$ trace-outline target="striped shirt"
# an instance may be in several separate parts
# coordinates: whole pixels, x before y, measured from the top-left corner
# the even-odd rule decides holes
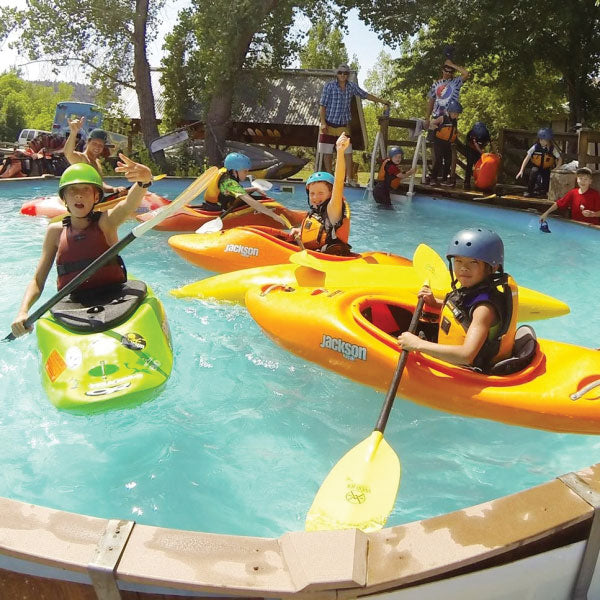
[[[348,81],[343,91],[336,80],[325,83],[320,100],[320,105],[325,107],[326,111],[326,122],[333,126],[341,126],[345,125],[350,121],[351,113],[351,100],[354,95],[357,95],[364,99],[369,95],[355,83]]]

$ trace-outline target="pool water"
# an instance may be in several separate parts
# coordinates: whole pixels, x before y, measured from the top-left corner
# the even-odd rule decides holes
[[[303,529],[305,515],[323,478],[345,452],[371,433],[385,396],[285,352],[265,337],[243,307],[174,299],[168,290],[210,275],[176,256],[167,245],[168,233],[150,231],[122,252],[130,272],[150,284],[165,306],[173,335],[175,363],[171,379],[159,397],[133,408],[80,415],[54,409],[45,396],[39,376],[40,363],[34,334],[0,347],[0,456],[0,495],[64,510],[167,527],[252,536],[278,536],[286,531]],[[438,412],[398,398],[384,434],[402,461],[403,473],[399,495],[388,526],[433,516],[515,492],[600,460],[600,437],[549,433]],[[539,336],[595,347],[600,346],[599,281],[600,232],[565,222],[550,220],[551,235],[539,232],[536,215],[423,197],[395,203],[393,211],[377,206],[358,190],[346,190],[353,211],[351,241],[355,250],[388,250],[411,257],[419,242],[427,243],[443,254],[452,232],[475,224],[493,228],[505,239],[507,269],[519,283],[565,300],[573,309],[569,316],[534,324]],[[57,181],[5,183],[0,184],[0,238],[4,257],[0,265],[0,320],[7,335],[38,258],[47,222],[18,214],[24,200],[56,192]],[[173,199],[190,181],[159,181],[152,190]],[[292,208],[303,208],[306,201],[302,186],[296,184],[296,194],[273,194]],[[42,299],[55,292],[52,273]],[[134,223],[128,221],[120,233],[125,234]]]

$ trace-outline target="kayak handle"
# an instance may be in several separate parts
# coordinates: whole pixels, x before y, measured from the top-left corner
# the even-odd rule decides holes
[[[600,386],[600,379],[592,382],[584,387],[576,393],[570,395],[570,399],[574,401],[579,399],[583,396],[588,392],[595,388]]]

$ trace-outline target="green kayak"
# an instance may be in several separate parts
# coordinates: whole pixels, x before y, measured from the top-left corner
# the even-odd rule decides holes
[[[145,401],[155,395],[166,382],[172,370],[173,359],[169,329],[163,305],[143,281],[130,280],[118,288],[93,297],[91,301],[67,296],[37,321],[36,331],[42,358],[41,367],[43,384],[52,403],[59,408],[103,408],[124,406]]]

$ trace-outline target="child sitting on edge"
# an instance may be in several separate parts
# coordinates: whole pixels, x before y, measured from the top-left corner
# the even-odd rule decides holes
[[[534,196],[546,197],[548,192],[550,180],[550,173],[553,168],[559,168],[562,164],[562,158],[559,151],[552,143],[553,137],[553,131],[549,128],[543,128],[538,131],[538,141],[528,151],[519,171],[515,177],[518,179],[523,176],[524,170],[530,159],[533,165],[530,172],[527,192],[523,195],[527,197]]]
[[[576,174],[577,178],[577,187],[572,189],[565,195],[561,198],[553,203],[540,217],[540,222],[544,223],[550,214],[560,208],[569,208],[571,219],[576,221],[600,225],[600,193],[591,187],[592,181],[592,170],[586,167],[577,168]]]
[[[482,121],[477,121],[466,135],[466,163],[464,185],[465,190],[471,190],[471,179],[473,172],[473,167],[478,161],[485,150],[485,146],[491,143],[490,134],[486,126]]]
[[[460,230],[453,238],[448,248],[447,254],[452,282],[452,290],[443,302],[436,299],[428,286],[424,286],[417,295],[424,298],[425,304],[441,310],[437,343],[426,340],[407,331],[398,337],[403,350],[420,352],[453,364],[473,367],[487,373],[497,363],[511,356],[516,331],[517,299],[517,286],[503,271],[504,250],[502,240],[494,231],[478,228]]]
[[[304,248],[329,254],[344,255],[349,254],[350,248],[348,241],[350,229],[350,213],[349,208],[343,196],[345,173],[344,151],[348,147],[350,140],[343,132],[336,141],[337,157],[334,176],[327,172],[315,172],[306,180],[306,187],[309,210],[300,227],[291,230],[291,236],[299,238]]]
[[[101,176],[93,166],[81,162],[68,167],[61,176],[59,184],[59,195],[65,204],[69,214],[62,222],[50,223],[46,232],[40,259],[33,278],[27,286],[18,314],[11,326],[13,334],[17,337],[33,330],[25,326],[29,310],[41,294],[55,258],[58,272],[57,287],[59,291],[96,259],[118,241],[118,227],[139,207],[147,189],[152,184],[152,172],[145,165],[134,162],[121,153],[120,160],[115,171],[123,174],[129,181],[136,182],[130,189],[126,197],[115,206],[105,212],[94,212],[95,207],[103,198],[103,184]],[[74,293],[82,291],[93,293],[127,282],[126,271],[122,260],[117,256],[101,268],[77,288]]]
[[[431,126],[435,127],[434,149],[435,161],[432,170],[430,184],[435,185],[439,184],[449,187],[455,187],[455,174],[453,170],[452,147],[458,135],[457,124],[457,120],[463,109],[460,103],[455,100],[451,100],[447,106],[447,113],[431,121]]]
[[[403,149],[397,146],[392,146],[388,152],[388,157],[383,162],[379,170],[376,184],[373,190],[373,195],[376,202],[385,205],[391,205],[390,193],[398,189],[400,184],[404,178],[413,174],[416,169],[411,169],[405,172],[401,172],[400,165],[404,155]]]

